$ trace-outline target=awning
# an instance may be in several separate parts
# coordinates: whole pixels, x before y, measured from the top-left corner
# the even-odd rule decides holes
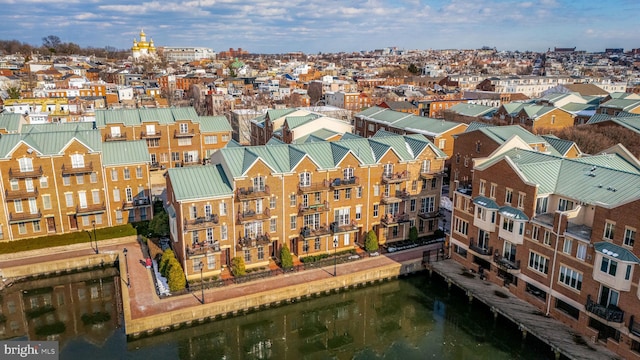
[[[611,258],[621,261],[625,262],[629,262],[640,263],[640,259],[630,251],[618,245],[612,243],[606,242],[600,242],[594,244],[594,248],[599,252]]]
[[[489,198],[483,196],[479,196],[475,198],[471,201],[475,204],[485,208],[492,209],[499,209],[499,207],[497,203],[493,200]]]
[[[508,206],[504,206],[499,208],[499,213],[504,216],[508,218],[510,218],[514,220],[521,220],[528,221],[529,219],[527,215],[522,211],[516,208],[515,208]]]

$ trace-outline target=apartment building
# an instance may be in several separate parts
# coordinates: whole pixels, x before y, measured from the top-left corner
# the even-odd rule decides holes
[[[102,143],[100,132],[96,130],[87,130],[75,124],[55,125],[25,125],[22,133],[3,135],[0,139],[0,196],[4,205],[0,213],[0,239],[12,240],[87,230],[97,227],[113,226],[122,223],[150,219],[152,215],[149,188],[149,157],[144,141],[127,141],[115,145]]]
[[[139,109],[112,109],[96,111],[96,126],[102,134],[104,142],[117,142],[133,140],[145,140],[150,157],[152,170],[193,165],[203,164],[212,153],[226,145],[231,139],[232,128],[225,116],[203,117],[198,116],[193,108],[141,108]]]
[[[432,235],[437,229],[445,154],[421,135],[399,135],[383,133],[369,139],[353,136],[334,142],[319,141],[293,145],[277,145],[224,148],[214,154],[208,166],[168,170],[167,199],[169,207],[171,236],[177,256],[189,278],[197,276],[202,262],[207,276],[217,275],[236,256],[243,257],[248,268],[266,266],[270,258],[279,258],[280,250],[285,243],[295,256],[301,257],[351,249],[364,242],[364,234],[370,230],[375,231],[381,244],[407,239],[411,227],[416,227],[420,236]]]
[[[362,92],[344,92],[340,91],[336,92],[332,92],[328,91],[330,92],[325,92],[324,96],[326,103],[326,105],[339,107],[351,111],[359,111],[373,105],[371,96],[366,93]]]
[[[458,187],[454,193],[451,230],[448,251],[452,258],[468,268],[479,271],[485,280],[503,286],[516,296],[538,307],[541,313],[559,319],[596,342],[600,342],[624,358],[637,358],[640,354],[640,325],[636,320],[640,312],[640,272],[638,268],[640,252],[634,241],[640,224],[637,214],[640,209],[640,161],[613,153],[573,159],[533,151],[525,144],[518,144],[512,138],[487,157],[474,160],[472,187]]]

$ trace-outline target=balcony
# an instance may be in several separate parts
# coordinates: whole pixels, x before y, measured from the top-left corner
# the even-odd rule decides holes
[[[200,255],[205,255],[212,252],[221,252],[219,241],[205,241],[203,242],[196,243],[191,246],[186,248],[186,252],[188,257],[192,257]]]
[[[421,169],[420,172],[420,178],[428,180],[442,175],[442,174],[440,171],[434,170]]]
[[[14,172],[14,168],[9,168],[9,178],[12,179],[36,178],[42,177],[43,173],[42,166],[38,166],[40,167],[34,169],[28,170],[22,170],[18,169]]]
[[[592,228],[589,226],[581,224],[576,224],[571,222],[567,222],[567,227],[565,231],[570,236],[588,241],[591,239]]]
[[[266,233],[262,234],[258,234],[254,236],[243,236],[238,239],[237,249],[242,250],[259,246],[269,245],[271,241],[270,240],[270,236]]]
[[[311,193],[328,190],[329,188],[329,181],[325,179],[321,182],[311,183],[312,184],[305,185],[299,184],[298,187],[299,193]]]
[[[127,134],[126,132],[122,132],[124,133],[114,134],[110,133],[105,135],[105,142],[116,141],[126,141],[127,139]]]
[[[309,214],[314,213],[325,212],[330,211],[330,209],[328,201],[325,201],[325,202],[317,204],[305,206],[301,205],[299,205],[299,215]]]
[[[245,211],[238,211],[237,216],[237,223],[240,224],[247,222],[260,220],[264,220],[270,218],[270,210],[267,206],[263,212],[259,213],[254,210],[250,209]]]
[[[358,227],[356,222],[357,221],[353,220],[352,221],[346,224],[340,224],[337,222],[332,222],[330,225],[330,231],[335,234],[336,233],[340,233],[357,231]]]
[[[533,218],[532,220],[543,225],[553,227],[554,223],[554,214],[552,213],[542,213],[540,214],[536,214]]]
[[[6,189],[5,192],[5,201],[18,200],[33,198],[37,197],[39,193],[37,187],[36,187],[30,191],[26,190],[12,190]]]
[[[165,166],[160,164],[159,162],[151,162],[150,166],[150,170],[164,170]]]
[[[142,197],[140,198],[136,198],[131,201],[124,200],[122,204],[122,208],[125,210],[129,210],[138,207],[145,206],[149,206],[150,204],[150,199],[146,197]]]
[[[10,213],[9,219],[9,223],[12,224],[23,222],[32,221],[37,220],[42,218],[42,214],[40,210],[39,210],[35,213]]]
[[[493,253],[493,247],[487,247],[489,248],[484,247],[480,247],[479,245],[475,243],[474,238],[470,238],[469,247],[469,249],[478,254],[484,256],[491,256]]]
[[[330,235],[331,231],[329,227],[328,228],[325,223],[325,225],[321,225],[316,227],[306,226],[301,229],[300,235],[304,238],[314,238],[322,236]]]
[[[351,177],[349,178],[342,178],[344,179],[337,178],[331,181],[331,185],[330,183],[332,189],[338,189],[351,187],[360,185],[359,178],[357,177]]]
[[[184,132],[183,132],[176,130],[174,130],[174,138],[190,138],[194,137],[195,133],[196,132],[192,129],[189,130]]]
[[[61,169],[62,171],[62,175],[83,174],[92,173],[93,171],[93,167],[92,162],[88,162],[90,163],[85,164],[82,166],[75,166],[71,165],[63,164]]]
[[[432,219],[440,217],[440,215],[439,211],[419,211],[417,216],[423,219]]]
[[[587,295],[587,301],[585,306],[586,310],[609,322],[622,323],[624,316],[624,311],[614,305],[610,305],[606,306],[599,304],[591,300],[591,295]]]
[[[140,135],[140,138],[143,139],[157,139],[161,138],[161,130],[153,132],[148,132],[142,131]]]
[[[514,262],[496,253],[495,255],[494,253],[494,261],[498,267],[506,271],[511,272],[519,272],[520,270],[520,260],[517,260]]]
[[[189,161],[183,161],[180,163],[180,167],[194,166],[201,165],[202,165],[202,162],[198,160],[191,160]]]
[[[386,214],[382,217],[381,222],[383,225],[390,226],[394,226],[400,224],[400,223],[409,222],[409,215],[405,213],[401,213],[403,214]]]
[[[194,230],[206,228],[219,224],[219,218],[217,214],[213,214],[209,216],[199,217],[192,219],[183,219],[183,223],[184,231]]]
[[[265,185],[262,189],[258,188],[250,187],[246,189],[244,188],[240,188],[236,190],[236,195],[239,200],[246,200],[266,197],[270,195],[270,190],[268,185]]]
[[[401,191],[396,191],[395,194],[391,195],[390,194],[384,195],[384,193],[381,202],[384,204],[400,203],[401,202],[409,199],[410,198],[410,194],[407,190],[403,190]]]
[[[407,181],[410,179],[410,172],[406,171],[401,171],[403,172],[393,173],[383,173],[382,178],[383,183],[391,184],[392,183],[398,183],[402,182]]]
[[[84,207],[77,206],[76,209],[76,214],[79,215],[85,215],[96,214],[105,212],[106,208],[105,203],[101,203],[103,204],[95,204],[87,205]]]

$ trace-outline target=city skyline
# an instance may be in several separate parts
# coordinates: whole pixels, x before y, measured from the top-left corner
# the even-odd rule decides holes
[[[72,42],[84,47],[90,46],[99,48],[110,46],[120,49],[129,49],[142,28],[157,46],[196,46],[213,48],[216,52],[239,47],[255,53],[278,53],[300,51],[307,53],[370,50],[388,47],[404,49],[469,49],[487,46],[501,50],[522,50],[543,51],[555,47],[575,47],[579,50],[602,51],[606,48],[622,48],[626,50],[640,46],[632,31],[640,25],[634,16],[640,9],[640,3],[634,0],[619,0],[605,5],[595,1],[551,0],[518,1],[495,0],[472,3],[462,0],[407,0],[301,1],[277,2],[270,0],[258,0],[248,3],[231,0],[189,0],[166,4],[155,1],[126,2],[122,0],[83,2],[79,0],[0,0],[5,7],[5,20],[0,26],[4,40],[17,40],[36,46],[41,45],[43,36],[56,35],[64,42]]]

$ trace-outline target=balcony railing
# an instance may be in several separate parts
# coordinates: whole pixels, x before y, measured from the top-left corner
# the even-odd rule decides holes
[[[160,170],[165,168],[165,166],[160,164],[159,162],[151,162],[150,166],[150,170]]]
[[[348,232],[356,231],[359,229],[355,220],[351,220],[350,222],[345,224],[341,224],[338,222],[332,222],[330,225],[330,231],[335,234],[335,233]]]
[[[417,216],[423,219],[431,219],[439,217],[440,215],[439,211],[419,211]]]
[[[23,171],[19,169],[14,170],[13,168],[9,168],[9,178],[14,179],[34,178],[38,178],[42,176],[43,175],[43,171],[42,166],[27,171]]]
[[[11,224],[22,222],[31,221],[36,220],[42,218],[42,214],[40,210],[39,210],[35,213],[10,213],[9,220]]]
[[[390,225],[397,224],[410,221],[409,220],[409,215],[405,213],[401,213],[403,214],[387,214],[383,215],[381,221],[383,225]]]
[[[396,191],[395,194],[391,195],[392,194],[384,195],[383,193],[383,196],[381,200],[381,202],[385,204],[398,203],[406,200],[409,199],[411,194],[407,191],[405,190],[401,190],[403,191]]]
[[[79,215],[87,215],[92,214],[103,213],[106,209],[105,203],[101,203],[103,204],[93,204],[87,205],[84,207],[80,207],[79,204],[76,208],[76,214]]]
[[[145,206],[149,206],[150,204],[150,199],[147,197],[142,197],[140,198],[136,198],[131,201],[127,201],[126,199],[123,201],[122,208],[126,210],[131,209],[138,207]]]
[[[622,323],[624,316],[624,311],[614,305],[610,305],[606,306],[599,304],[591,300],[591,295],[587,295],[587,301],[585,306],[587,311],[588,311],[607,321],[611,322]]]
[[[442,174],[439,170],[425,169],[421,169],[420,172],[420,177],[423,179],[431,179]]]
[[[327,235],[331,234],[331,231],[329,227],[325,224],[316,227],[306,226],[301,229],[300,235],[304,238],[313,238]]]
[[[25,189],[17,190],[12,190],[6,189],[5,192],[5,201],[17,200],[24,199],[33,198],[37,197],[39,193],[37,187],[33,187],[35,188],[31,191],[29,191]]]
[[[636,322],[635,321],[635,317],[633,316],[630,317],[629,326],[629,332],[636,336],[640,337],[640,323]]]
[[[219,223],[219,218],[217,214],[213,214],[209,216],[199,217],[192,219],[183,219],[183,226],[185,231],[192,230],[200,229],[210,227]]]
[[[248,248],[270,244],[270,237],[268,233],[258,234],[254,236],[243,236],[239,237],[237,247],[240,250]]]
[[[191,129],[186,132],[182,132],[177,130],[174,130],[174,138],[185,138],[192,137],[195,135],[195,131],[192,129]]]
[[[401,171],[403,172],[393,173],[383,173],[382,177],[382,181],[385,183],[397,183],[409,180],[410,176],[410,172],[406,171]]]
[[[312,183],[307,185],[298,184],[298,189],[300,193],[309,193],[327,190],[329,189],[329,181],[325,179],[321,182]]]
[[[497,265],[499,267],[503,269],[508,271],[511,270],[520,270],[520,260],[512,261],[496,253],[495,255],[494,253],[494,261]]]
[[[140,135],[141,138],[144,139],[156,139],[161,138],[161,130],[153,132],[148,132],[142,131]]]
[[[493,247],[481,247],[477,244],[475,242],[473,238],[470,238],[469,247],[469,249],[480,255],[487,256],[491,256],[493,253]]]
[[[186,252],[189,257],[206,254],[212,252],[220,252],[220,245],[218,241],[205,241],[203,242],[196,243],[191,246],[186,248]]]
[[[246,189],[244,188],[238,188],[236,191],[237,198],[240,200],[244,200],[251,199],[266,197],[270,195],[270,189],[268,185],[264,185],[264,188],[258,188],[250,187]]]
[[[324,212],[330,211],[330,209],[328,201],[324,201],[323,203],[316,204],[305,206],[304,207],[301,203],[299,206],[299,213],[300,215],[313,213]]]
[[[63,164],[61,169],[62,171],[62,175],[82,174],[91,173],[93,172],[93,167],[92,162],[88,162],[90,163],[87,163],[82,166],[76,166],[74,167],[73,165]]]
[[[105,137],[105,141],[126,141],[127,139],[127,133],[125,132],[118,134],[107,133]]]
[[[337,178],[331,181],[331,188],[336,189],[344,188],[348,187],[359,186],[360,182],[359,181],[359,177],[351,177],[349,178]]]
[[[259,213],[254,210],[238,211],[237,216],[237,220],[238,224],[245,222],[258,220],[262,220],[270,218],[270,210],[267,206],[263,211],[262,213]]]

